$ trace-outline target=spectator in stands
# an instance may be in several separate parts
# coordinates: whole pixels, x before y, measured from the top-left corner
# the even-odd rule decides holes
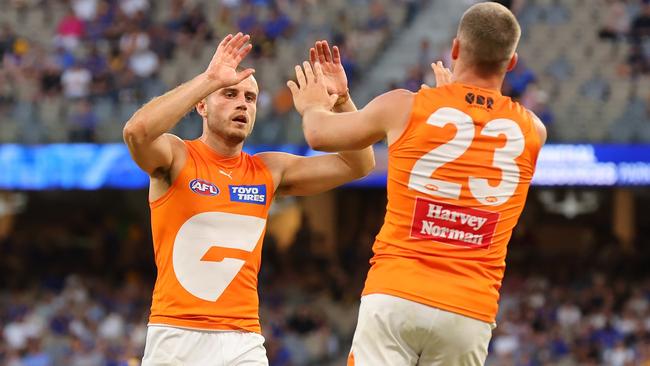
[[[377,31],[381,32],[388,31],[389,25],[390,25],[388,16],[386,13],[385,7],[383,5],[380,1],[375,0],[371,2],[370,9],[370,16],[367,22],[366,29],[369,31]]]
[[[61,19],[57,28],[56,44],[63,46],[66,50],[72,50],[76,49],[84,35],[85,29],[85,25],[83,21],[77,17],[72,8],[69,8],[65,17]]]
[[[385,3],[375,0],[368,4],[372,14],[367,22],[340,24],[328,19],[336,28],[311,23],[314,17],[301,16],[302,12],[311,11],[314,5],[304,1],[286,2],[225,0],[216,5],[210,3],[180,0],[172,0],[169,12],[162,11],[158,3],[147,0],[70,0],[65,2],[17,1],[11,5],[20,11],[15,23],[0,24],[0,69],[35,67],[35,76],[41,87],[41,92],[51,100],[54,94],[62,92],[65,97],[74,99],[91,97],[93,108],[120,110],[128,110],[132,104],[141,104],[164,82],[167,88],[185,81],[192,68],[201,63],[202,50],[215,34],[225,34],[239,30],[252,33],[256,37],[253,66],[258,68],[263,62],[275,71],[279,64],[290,64],[295,61],[296,50],[304,36],[313,37],[314,29],[321,29],[336,36],[331,38],[340,45],[345,69],[352,84],[357,80],[356,71],[373,60],[373,53],[377,51],[389,35],[390,24],[388,14],[399,7],[417,8],[422,0],[409,0]],[[21,34],[21,20],[34,10],[36,5],[44,7],[37,11],[45,13],[44,31],[51,29],[57,34],[44,45]],[[39,128],[38,123],[46,123],[41,119],[32,119],[28,130],[36,141],[55,141],[68,138],[70,131],[54,132],[69,125],[67,117],[55,124],[47,117],[49,125]],[[292,113],[273,115],[279,132],[263,142],[286,143],[290,134],[286,120],[295,117]],[[284,80],[271,72],[269,80],[264,80],[265,89],[274,91],[267,100],[271,101],[283,86]],[[13,104],[9,114],[22,120],[34,114],[26,109],[16,111],[17,107]],[[0,85],[0,91],[8,95],[16,92],[15,85]],[[62,115],[70,116],[73,106],[63,103]],[[345,3],[340,3],[331,15],[344,14]],[[303,143],[302,135],[294,132],[291,136],[291,142]],[[102,142],[112,137],[103,135]],[[115,104],[126,101],[126,105]]]
[[[276,5],[271,5],[270,14],[269,18],[264,25],[264,34],[269,40],[273,41],[275,40],[289,31],[292,25],[290,20],[286,14],[283,14],[279,7]]]
[[[603,76],[601,72],[596,71],[593,75],[580,86],[580,92],[582,96],[598,101],[606,101],[609,97],[610,91],[610,87],[607,81]]]
[[[82,99],[76,103],[75,110],[70,116],[70,141],[75,142],[91,142],[95,139],[94,134],[95,128],[98,122],[98,118],[92,109],[92,105],[88,100]]]
[[[98,42],[104,38],[114,22],[115,18],[115,9],[108,2],[108,0],[100,0],[96,6],[97,8],[92,18],[87,20],[85,24],[85,39],[92,42]]]
[[[414,65],[409,68],[408,71],[406,80],[404,82],[403,88],[414,92],[418,91],[424,82],[424,73],[422,68],[418,65]]]
[[[136,17],[138,13],[142,13],[148,9],[149,9],[149,0],[119,0],[119,5],[120,9],[127,17],[132,19]]]
[[[510,72],[506,74],[504,89],[509,91],[508,95],[516,99],[521,97],[526,90],[529,84],[535,81],[536,77],[534,73],[531,69],[526,66],[524,61],[520,59],[515,68]]]
[[[650,37],[650,3],[647,2],[642,5],[641,12],[633,21],[631,27],[631,31],[630,31],[632,38],[635,42],[641,42],[645,38]]]
[[[63,89],[63,93],[66,98],[73,99],[85,98],[89,96],[90,86],[92,80],[92,76],[89,70],[84,67],[81,60],[75,60],[74,65],[63,72],[61,76],[61,82]]]
[[[426,70],[430,69],[430,65],[433,61],[438,59],[434,53],[431,47],[430,41],[426,38],[422,38],[420,41],[420,46],[418,52],[418,65],[422,70]],[[432,83],[428,85],[433,85]]]
[[[633,77],[650,72],[650,58],[646,57],[640,44],[632,44],[629,55],[627,58],[627,64],[626,73]]]
[[[630,17],[628,13],[626,3],[622,0],[609,0],[605,11],[604,12],[603,22],[598,36],[602,39],[607,39],[615,41],[618,41],[627,36],[630,28]]]
[[[2,63],[5,55],[13,52],[13,48],[16,37],[11,27],[7,24],[3,24],[0,28],[0,64]]]
[[[71,3],[72,8],[76,17],[82,21],[87,22],[91,20],[96,16],[98,4],[98,0],[72,0]]]

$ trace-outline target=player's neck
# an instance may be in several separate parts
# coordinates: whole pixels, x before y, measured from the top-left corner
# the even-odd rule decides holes
[[[211,149],[216,153],[224,157],[234,157],[240,155],[243,147],[243,141],[235,143],[224,138],[216,134],[204,133],[199,139]]]
[[[478,74],[473,70],[469,68],[459,67],[455,67],[452,77],[452,82],[456,82],[468,85],[479,87],[485,89],[493,90],[501,92],[501,90],[504,78],[504,75],[496,75],[488,77],[483,76]]]

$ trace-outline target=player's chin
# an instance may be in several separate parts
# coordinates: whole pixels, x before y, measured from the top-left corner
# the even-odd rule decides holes
[[[249,134],[248,129],[234,128],[230,130],[228,135],[230,140],[233,141],[241,142],[245,140]]]

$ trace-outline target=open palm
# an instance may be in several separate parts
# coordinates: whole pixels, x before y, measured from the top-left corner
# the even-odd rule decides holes
[[[312,64],[318,62],[321,66],[326,87],[329,94],[336,94],[340,96],[345,96],[348,92],[348,83],[346,74],[341,62],[340,52],[337,46],[333,46],[333,53],[331,50],[326,40],[315,42],[314,47],[310,49],[310,60]]]
[[[240,32],[233,36],[230,34],[223,39],[219,45],[205,73],[211,79],[217,81],[220,87],[235,85],[254,73],[254,69],[248,69],[238,72],[237,68],[240,63],[253,47],[247,43],[251,37]]]

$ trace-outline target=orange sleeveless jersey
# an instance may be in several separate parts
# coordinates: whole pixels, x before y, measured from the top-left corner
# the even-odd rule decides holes
[[[388,204],[384,224],[373,246],[374,254],[363,294],[385,293],[488,322],[494,322],[498,307],[498,293],[504,273],[507,244],[523,208],[541,144],[531,116],[524,107],[497,92],[456,83],[444,87],[421,90],[416,94],[409,121],[402,135],[389,147],[388,178]]]
[[[208,330],[241,330],[260,333],[258,309],[257,277],[261,262],[261,251],[267,216],[273,195],[274,187],[270,173],[260,159],[242,152],[239,157],[224,159],[199,140],[184,141],[188,152],[187,160],[178,177],[163,197],[151,203],[152,228],[155,257],[158,272],[154,290],[149,323]]]

